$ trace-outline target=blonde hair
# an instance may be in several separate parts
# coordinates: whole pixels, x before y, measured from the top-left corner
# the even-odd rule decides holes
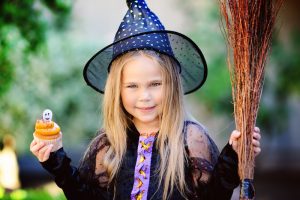
[[[184,122],[186,115],[183,102],[183,92],[177,63],[167,55],[159,54],[153,51],[144,50],[129,52],[115,60],[112,64],[110,69],[110,73],[107,80],[103,102],[103,124],[110,146],[104,158],[104,165],[107,169],[110,183],[117,173],[119,169],[126,150],[126,130],[132,122],[131,117],[126,112],[122,104],[121,97],[121,83],[122,69],[129,60],[137,56],[144,56],[149,58],[156,62],[161,66],[164,95],[162,102],[162,113],[160,117],[160,130],[157,139],[156,146],[161,157],[159,171],[159,184],[161,185],[164,179],[163,188],[163,199],[168,199],[172,193],[175,185],[183,196],[187,188],[185,180],[185,172],[184,168],[187,157],[184,145],[184,136],[182,132],[184,127]]]

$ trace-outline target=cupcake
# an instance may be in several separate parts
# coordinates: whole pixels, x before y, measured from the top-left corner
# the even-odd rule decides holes
[[[51,151],[55,151],[62,147],[62,135],[60,129],[60,128],[56,123],[52,121],[52,111],[48,109],[45,109],[43,113],[43,119],[41,120],[37,120],[35,124],[35,131],[33,134],[34,139],[38,142],[43,142],[47,145],[52,144],[54,145]]]

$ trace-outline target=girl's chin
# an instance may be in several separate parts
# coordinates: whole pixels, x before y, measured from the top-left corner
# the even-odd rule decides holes
[[[135,120],[141,123],[153,123],[158,121],[160,119],[156,116],[139,116],[135,117]]]

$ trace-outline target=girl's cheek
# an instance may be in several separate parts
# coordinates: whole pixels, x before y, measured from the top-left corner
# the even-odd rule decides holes
[[[160,90],[159,92],[158,90],[156,97],[157,95],[157,100],[161,103],[162,103],[164,96],[162,92],[162,90]]]

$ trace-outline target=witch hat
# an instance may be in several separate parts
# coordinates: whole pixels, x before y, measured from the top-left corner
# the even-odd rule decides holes
[[[104,93],[104,89],[111,65],[114,60],[120,56],[130,51],[141,50],[152,50],[169,56],[177,62],[180,68],[180,73],[182,80],[184,94],[190,93],[200,88],[205,82],[207,75],[207,67],[205,59],[199,47],[188,37],[175,31],[165,30],[165,28],[158,18],[148,7],[145,0],[127,0],[126,2],[129,9],[123,19],[115,36],[113,43],[105,47],[94,55],[87,63],[83,71],[84,78],[88,85],[100,93]]]

